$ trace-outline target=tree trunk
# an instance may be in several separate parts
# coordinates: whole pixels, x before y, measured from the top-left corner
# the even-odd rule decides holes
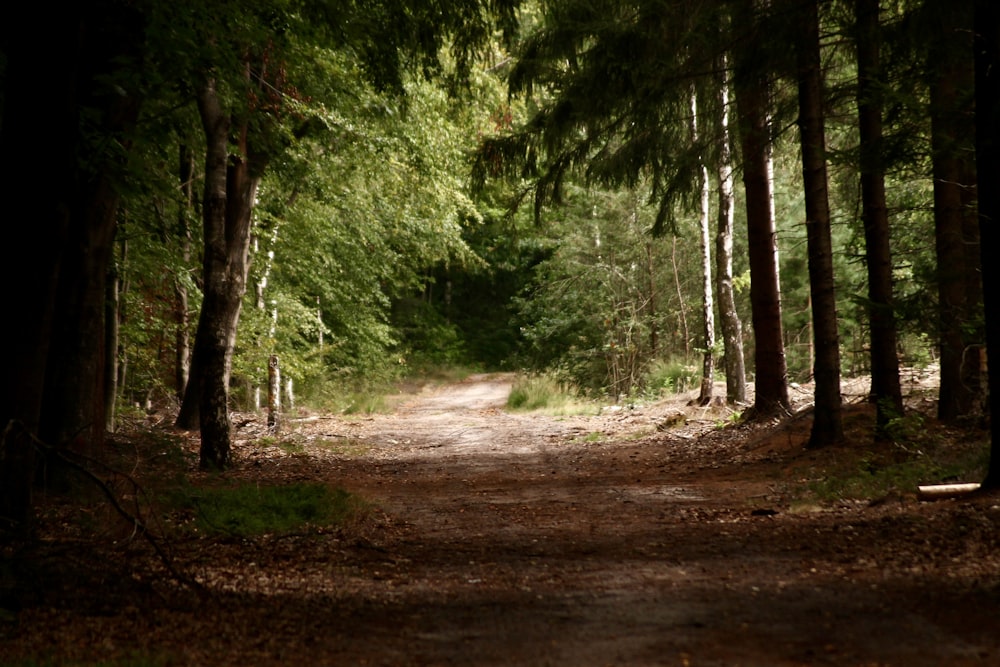
[[[715,361],[714,353],[715,339],[714,306],[712,288],[712,274],[709,201],[710,197],[710,187],[707,168],[702,160],[698,168],[698,175],[700,194],[699,226],[702,278],[702,325],[703,361],[702,376],[698,404],[704,406],[710,404],[713,396]],[[698,109],[696,92],[692,88],[691,97],[691,126],[692,142],[698,143]]]
[[[107,247],[113,230],[119,157],[128,153],[125,139],[137,116],[137,101],[125,88],[129,75],[115,77],[136,54],[132,51],[142,40],[143,28],[132,6],[77,2],[53,11],[47,6],[24,6],[17,22],[0,22],[0,41],[4,49],[3,119],[0,131],[0,194],[5,202],[30,202],[30,217],[7,227],[9,247],[16,248],[17,260],[0,263],[0,280],[10,287],[5,307],[17,320],[3,329],[3,349],[12,350],[0,386],[0,447],[0,527],[30,531],[33,515],[32,482],[35,478],[35,439],[41,437],[56,442],[77,435],[99,442],[104,433],[103,388],[103,308]],[[94,281],[76,293],[87,299],[67,314],[56,310],[71,297],[73,285]],[[81,131],[80,108],[92,109],[104,124]],[[101,140],[122,150],[106,153],[95,148],[94,131],[102,133]],[[77,388],[66,384],[73,376],[81,383]],[[91,344],[86,349],[75,344],[82,338]],[[45,58],[39,58],[39,45],[45,45]],[[89,167],[85,174],[80,166],[84,160]],[[50,377],[61,384],[49,387]],[[84,359],[73,358],[82,351]]]
[[[677,237],[673,235],[672,240],[671,259],[675,286],[679,301],[678,308],[678,312],[679,322],[683,339],[685,364],[688,362],[690,355],[690,337],[686,314],[686,309],[684,297],[681,287],[679,269],[676,258],[677,241]]]
[[[805,203],[810,295],[812,303],[813,337],[816,355],[814,369],[815,395],[814,418],[808,446],[815,447],[829,445],[843,440],[843,430],[841,414],[840,360],[828,192],[819,33],[818,7],[815,0],[807,0],[801,4],[801,21],[798,25],[798,40],[796,47],[798,78],[799,123]]]
[[[876,404],[876,434],[881,438],[890,420],[903,414],[903,403],[900,382],[893,298],[892,262],[890,248],[890,234],[884,183],[882,119],[879,8],[879,0],[856,0],[858,81],[857,93],[859,124],[862,213],[865,234],[868,283],[868,309],[870,324],[871,385],[870,400]]]
[[[999,251],[997,225],[1000,220],[1000,6],[993,0],[975,0],[975,111],[976,151],[983,294],[986,334],[987,356],[996,359],[1000,358],[1000,302],[997,287],[1000,282],[1000,273],[997,269],[995,250]],[[1000,416],[1000,373],[988,372],[988,387],[991,441],[990,460],[983,488],[993,490],[1000,488]]]
[[[106,288],[105,309],[105,319],[107,326],[105,341],[105,357],[104,380],[105,402],[105,431],[113,433],[115,430],[116,410],[118,391],[119,327],[120,289],[119,273],[113,262]]]
[[[977,404],[982,392],[983,378],[979,377],[979,351],[984,335],[981,316],[982,286],[980,281],[979,236],[972,201],[975,190],[974,166],[968,156],[974,144],[968,119],[973,113],[972,96],[974,72],[971,38],[971,3],[938,1],[929,4],[933,10],[928,20],[943,26],[940,36],[930,43],[928,62],[930,73],[930,104],[939,321],[940,375],[938,417],[946,422],[970,414],[983,407]]]
[[[203,266],[204,298],[193,350],[191,376],[185,396],[185,404],[196,403],[201,434],[200,466],[204,469],[224,469],[231,464],[231,427],[229,419],[229,380],[232,356],[248,271],[251,217],[260,172],[251,169],[253,158],[249,150],[246,125],[240,127],[236,155],[231,155],[228,149],[232,120],[220,103],[213,81],[209,81],[198,94],[198,105],[207,141],[203,210],[204,252]]]
[[[74,6],[43,21],[39,7],[29,7],[24,23],[0,22],[0,38],[5,54],[3,120],[0,130],[0,195],[5,203],[31,201],[31,220],[4,226],[10,248],[16,248],[18,261],[0,261],[0,280],[6,287],[4,310],[15,315],[16,326],[6,322],[0,329],[4,350],[16,350],[17,354],[7,354],[0,387],[0,511],[0,529],[29,532],[33,524],[32,482],[35,469],[34,439],[38,433],[57,284],[70,226],[70,197],[75,179],[78,120],[75,71],[64,64],[79,59],[79,9]],[[37,60],[37,44],[50,44],[46,59]]]
[[[735,83],[747,218],[749,262],[751,275],[750,294],[755,345],[754,357],[755,389],[754,406],[743,414],[746,419],[764,419],[790,411],[787,383],[787,369],[784,349],[775,223],[773,205],[770,123],[768,111],[768,86],[764,74],[754,67],[752,51],[760,38],[756,29],[755,4],[753,0],[743,0],[737,5],[740,12],[734,24],[746,27],[750,32],[736,50],[736,72]]]
[[[727,402],[730,406],[746,403],[746,383],[741,320],[737,311],[733,288],[733,223],[735,215],[735,203],[728,112],[729,100],[728,85],[725,79],[726,62],[723,56],[718,68],[720,79],[717,88],[719,97],[718,102],[720,113],[716,121],[719,146],[718,179],[719,183],[716,243],[716,288],[719,304],[720,325],[723,337],[725,371],[727,390]]]
[[[175,356],[175,394],[180,400],[184,396],[190,374],[190,344],[187,282],[179,275],[175,277],[175,321],[176,325]],[[191,230],[189,220],[193,210],[194,196],[193,178],[194,174],[194,166],[193,155],[187,145],[180,147],[179,171],[182,203],[178,211],[178,232],[181,244],[181,252],[184,270],[189,266],[191,255]]]

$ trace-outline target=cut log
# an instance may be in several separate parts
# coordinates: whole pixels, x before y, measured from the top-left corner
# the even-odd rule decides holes
[[[957,497],[969,494],[978,490],[982,486],[978,483],[954,483],[952,484],[926,485],[918,486],[918,497],[922,500],[932,500]]]

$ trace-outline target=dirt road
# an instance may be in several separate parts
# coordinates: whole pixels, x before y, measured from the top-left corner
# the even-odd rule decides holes
[[[504,412],[509,377],[482,376],[412,399],[392,415],[310,419],[290,427],[303,448],[292,455],[260,447],[250,438],[238,446],[239,476],[255,479],[326,479],[371,500],[378,509],[372,521],[349,532],[285,537],[219,545],[199,559],[187,553],[190,569],[217,594],[212,600],[181,611],[168,605],[97,619],[54,610],[35,619],[50,624],[53,650],[74,655],[57,628],[100,635],[109,644],[168,656],[184,665],[260,665],[653,666],[753,666],[830,665],[929,666],[1000,665],[1000,500],[923,502],[902,496],[874,504],[796,507],[790,489],[832,453],[804,453],[805,419],[775,430],[721,429],[727,415],[674,403],[566,419]]]
[[[358,663],[428,665],[901,665],[1000,664],[1000,569],[996,550],[1000,509],[994,503],[927,505],[904,501],[792,513],[784,495],[789,459],[800,456],[807,424],[775,435],[718,430],[727,415],[688,409],[681,403],[587,417],[557,418],[504,413],[509,377],[478,377],[411,401],[395,415],[356,421],[352,436],[372,446],[364,460],[343,460],[341,483],[383,506],[396,528],[361,574],[380,582],[370,594],[381,605],[364,625],[352,627],[334,652]],[[688,413],[686,425],[672,419],[680,410]]]

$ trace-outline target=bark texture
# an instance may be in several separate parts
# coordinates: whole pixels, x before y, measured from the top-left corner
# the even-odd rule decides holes
[[[1000,6],[992,0],[977,0],[975,7],[975,75],[976,109],[975,116],[977,175],[979,199],[979,226],[982,258],[983,297],[986,326],[986,341],[988,356],[1000,359],[1000,303],[997,292],[1000,276],[997,267],[996,254],[1000,249],[1000,237],[997,233],[997,226],[1000,221]],[[1000,488],[1000,421],[996,418],[1000,411],[1000,373],[988,372],[991,445],[990,465],[982,487],[990,490]]]
[[[935,242],[937,265],[940,368],[938,415],[943,421],[950,421],[985,409],[980,403],[985,382],[979,371],[979,355],[984,339],[982,312],[982,285],[980,277],[979,232],[975,212],[976,179],[974,162],[971,158],[975,141],[972,130],[974,77],[972,45],[972,2],[935,0],[929,3],[929,22],[944,29],[930,43],[928,55],[934,196]]]
[[[871,387],[870,400],[876,404],[877,433],[883,434],[891,419],[901,416],[904,410],[899,375],[896,328],[893,301],[893,288],[889,222],[885,196],[883,156],[884,149],[882,119],[879,8],[879,0],[858,0],[856,4],[858,74],[858,99],[862,211],[865,235],[868,284],[868,309],[870,328]]]
[[[807,0],[800,5],[799,37],[796,46],[798,77],[799,124],[805,204],[809,271],[815,357],[814,369],[815,391],[814,417],[809,443],[813,447],[833,444],[843,439],[843,428],[841,415],[840,358],[829,207],[820,51],[818,8],[815,0]]]
[[[255,168],[246,125],[237,126],[235,134],[231,115],[222,106],[213,80],[209,80],[199,92],[198,105],[207,142],[205,169],[205,185],[202,210],[204,241],[203,275],[204,295],[192,357],[191,375],[184,403],[196,403],[201,437],[200,464],[203,469],[225,469],[231,464],[231,426],[229,416],[229,385],[231,362],[249,267],[250,230],[253,207],[261,171]],[[237,137],[237,149],[233,155],[228,149],[231,133]]]
[[[749,261],[751,276],[750,294],[754,340],[755,403],[746,414],[747,419],[766,418],[779,413],[787,413],[790,408],[787,383],[787,369],[782,328],[781,299],[773,202],[769,100],[769,90],[765,74],[755,66],[753,50],[760,38],[756,28],[755,3],[751,0],[740,0],[735,25],[742,25],[747,32],[735,51],[736,78],[735,87],[746,205]]]
[[[729,127],[729,90],[724,75],[720,75],[718,86],[718,108],[720,112],[717,119],[718,153],[718,210],[716,240],[716,287],[724,353],[724,363],[727,391],[727,403],[731,405],[746,403],[746,377],[742,325],[736,306],[733,284],[733,229],[735,213],[734,180],[730,145],[731,139]],[[716,70],[722,73],[726,72],[726,60],[722,58]]]

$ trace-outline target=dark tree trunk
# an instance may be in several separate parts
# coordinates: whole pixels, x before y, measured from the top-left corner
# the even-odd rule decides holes
[[[977,403],[982,395],[984,378],[979,377],[979,354],[984,338],[982,315],[982,285],[980,281],[979,235],[974,206],[975,166],[969,156],[974,146],[970,120],[973,114],[974,69],[971,38],[972,6],[970,2],[938,0],[929,4],[931,11],[928,20],[944,28],[929,46],[930,104],[939,321],[940,375],[938,417],[946,422],[968,415],[983,407]]]
[[[228,149],[233,120],[222,107],[212,81],[199,92],[198,104],[207,141],[203,206],[204,242],[203,278],[204,282],[204,298],[194,345],[190,379],[184,403],[196,403],[201,437],[200,465],[206,469],[224,469],[231,464],[231,430],[229,416],[229,381],[232,356],[248,272],[251,217],[260,171],[254,168],[254,158],[249,148],[246,126],[239,127],[236,153],[231,155]]]
[[[736,49],[734,61],[736,68],[735,86],[740,142],[743,160],[743,180],[745,191],[751,283],[750,294],[755,345],[754,357],[755,389],[755,403],[745,414],[746,419],[763,419],[790,411],[787,382],[787,368],[784,350],[775,222],[773,208],[770,125],[768,87],[765,74],[754,67],[752,51],[761,38],[756,29],[755,4],[752,0],[741,0],[735,23],[751,31]]]
[[[1000,358],[1000,302],[997,290],[1000,279],[995,251],[1000,251],[997,226],[1000,221],[1000,5],[993,0],[977,0],[975,7],[975,106],[976,154],[983,291],[987,352],[994,360]],[[988,382],[991,441],[990,463],[983,487],[990,490],[1000,488],[1000,420],[996,419],[1000,411],[1000,373],[988,372]]]
[[[62,267],[64,279],[59,284],[42,413],[41,439],[51,445],[70,448],[79,453],[92,455],[104,440],[106,419],[105,392],[105,304],[108,269],[112,258],[119,197],[108,176],[98,182],[73,212],[74,220],[78,220]]]
[[[64,64],[78,60],[79,7],[74,5],[44,21],[40,11],[29,10],[24,25],[0,21],[0,39],[5,49],[3,120],[0,126],[0,196],[8,205],[8,221],[5,231],[11,248],[16,248],[18,261],[0,261],[0,281],[7,286],[4,309],[17,318],[2,327],[3,349],[18,351],[8,355],[0,384],[0,448],[0,529],[31,530],[33,515],[32,483],[35,467],[33,439],[38,433],[56,291],[70,224],[70,198],[75,180],[78,119],[75,72]],[[31,202],[31,219],[12,224],[13,202]],[[37,44],[50,44],[46,60],[37,60]]]
[[[3,117],[0,129],[0,194],[5,202],[30,202],[30,218],[8,228],[10,246],[17,249],[17,261],[3,262],[0,277],[11,288],[5,308],[17,316],[16,326],[4,327],[4,349],[15,350],[0,386],[0,427],[4,430],[0,461],[0,524],[11,529],[30,527],[33,512],[31,484],[35,477],[35,438],[57,445],[78,437],[80,446],[99,444],[104,434],[103,386],[104,288],[118,197],[115,184],[128,148],[125,138],[137,118],[138,102],[127,90],[136,70],[117,76],[134,64],[144,31],[139,14],[128,4],[77,2],[53,12],[48,6],[24,6],[17,22],[1,22],[0,37],[5,56]],[[84,120],[79,111],[85,107],[92,111]]]
[[[814,371],[815,391],[814,417],[808,446],[815,447],[837,443],[844,438],[841,414],[840,360],[828,193],[818,11],[816,0],[807,0],[801,4],[796,49],[798,80],[799,124],[805,204],[808,257],[815,357]]]
[[[879,0],[858,0],[856,6],[858,74],[858,99],[862,210],[865,235],[868,284],[868,309],[870,324],[871,386],[870,399],[876,406],[876,432],[881,437],[891,419],[902,416],[903,404],[896,347],[897,341],[893,301],[892,261],[891,257],[889,223],[885,197],[883,155],[880,47]]]
[[[719,115],[715,122],[719,145],[718,180],[718,211],[716,241],[716,288],[719,305],[720,325],[723,337],[724,361],[727,391],[727,403],[731,405],[746,403],[746,384],[742,326],[736,307],[733,284],[733,228],[735,213],[735,204],[728,110],[729,104],[728,84],[725,78],[726,63],[723,57],[717,70],[721,73],[717,88],[719,97],[718,101]]]
[[[118,393],[119,321],[120,295],[119,273],[113,262],[106,285],[105,306],[106,336],[105,341],[104,389],[105,393],[105,428],[107,432],[115,432],[115,426],[117,401]]]

